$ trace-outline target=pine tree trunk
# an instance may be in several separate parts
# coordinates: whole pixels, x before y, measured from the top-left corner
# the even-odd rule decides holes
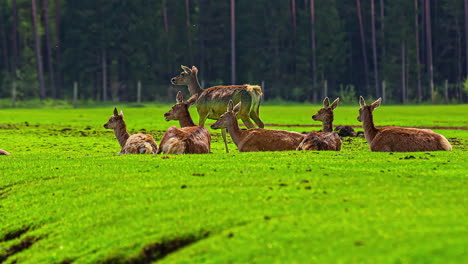
[[[236,31],[235,24],[235,0],[231,0],[231,83],[234,84],[236,83],[236,48],[235,29]]]
[[[35,0],[31,0],[32,8],[33,29],[34,33],[35,45],[35,49],[37,66],[37,70],[39,85],[40,99],[42,100],[46,98],[46,91],[44,81],[43,66],[41,53],[40,42],[39,38],[37,21],[36,8],[36,2]]]
[[[49,20],[49,1],[47,0],[43,0],[43,6],[44,22],[46,46],[46,50],[48,61],[47,59],[48,65],[49,77],[50,89],[52,98],[57,98],[57,94],[55,84],[55,77],[53,63],[52,57],[51,42],[51,36]]]
[[[427,54],[427,62],[429,73],[430,90],[431,102],[434,103],[434,82],[433,71],[432,50],[432,37],[431,26],[430,5],[430,0],[425,0],[426,26],[426,32]]]
[[[56,55],[55,62],[56,68],[55,66],[57,82],[56,85],[57,94],[57,98],[61,98],[62,96],[62,91],[63,83],[61,67],[61,49],[60,28],[60,2],[59,0],[55,0],[55,41]]]
[[[12,65],[11,63],[13,78],[15,81],[17,78],[17,72],[19,56],[18,37],[17,24],[18,26],[18,13],[16,0],[12,0],[12,13],[13,18],[12,25],[12,37],[11,35],[12,41]]]
[[[186,0],[185,2],[186,14],[186,22],[187,32],[187,36],[189,51],[190,65],[193,65],[194,60],[193,59],[193,49],[191,33],[190,13],[190,0]]]
[[[375,20],[375,7],[374,0],[371,0],[371,5],[372,33],[372,43],[373,61],[374,75],[376,98],[380,97],[379,80],[378,75],[377,58],[376,39]]]
[[[313,90],[314,92],[317,88],[317,76],[316,55],[316,48],[315,27],[315,0],[311,0],[310,3],[310,8],[311,28],[311,37],[312,63],[311,61],[312,69]]]
[[[369,93],[369,79],[367,55],[367,51],[366,49],[364,32],[362,16],[361,11],[361,7],[360,0],[356,0],[357,12],[359,23],[360,30],[361,44],[364,66],[365,82],[366,92]]]
[[[420,46],[419,39],[419,14],[418,1],[420,0],[414,0],[415,10],[415,32],[416,52],[416,61],[417,81],[417,91],[418,101],[421,102],[422,100],[422,91],[421,80],[420,53],[420,49],[419,44]]]

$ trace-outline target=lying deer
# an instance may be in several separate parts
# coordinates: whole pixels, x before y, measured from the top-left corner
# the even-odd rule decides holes
[[[333,125],[334,115],[333,110],[338,106],[339,98],[335,99],[333,103],[330,105],[328,97],[326,97],[323,102],[323,106],[316,114],[312,116],[312,119],[316,121],[322,121],[322,132],[312,131],[307,135],[297,148],[297,150],[330,150],[337,151],[341,150],[341,146],[342,142],[338,134],[333,131]]]
[[[0,149],[0,155],[9,155],[11,154],[6,151],[2,149]]]
[[[236,115],[241,110],[241,101],[234,108],[232,100],[227,104],[227,112],[221,115],[215,123],[211,125],[212,129],[226,128],[235,144],[236,144],[240,152],[271,151],[276,151],[295,150],[299,143],[304,139],[305,135],[295,132],[280,130],[274,130],[259,128],[254,128],[246,130],[241,130],[239,127]]]
[[[109,129],[113,129],[116,137],[122,149],[116,154],[156,154],[158,149],[157,145],[152,136],[141,133],[138,133],[130,136],[127,131],[122,110],[119,115],[116,108],[114,108],[113,115],[110,117],[108,123],[104,124],[104,128]]]
[[[360,107],[359,112],[358,121],[362,122],[365,137],[370,147],[370,151],[389,152],[405,152],[428,151],[435,151],[442,150],[449,151],[452,149],[451,145],[445,137],[430,130],[426,129],[405,128],[399,127],[387,127],[377,128],[374,126],[373,115],[373,110],[380,106],[381,98],[380,98],[370,105],[366,105],[363,97],[361,96],[359,100]]]
[[[191,68],[184,66],[180,67],[184,70],[179,75],[171,79],[171,82],[175,85],[187,85],[190,93],[191,97],[197,97],[197,109],[199,116],[199,125],[204,126],[206,119],[218,120],[223,113],[224,113],[229,101],[231,100],[235,103],[242,102],[241,107],[237,116],[237,117],[241,119],[247,128],[254,128],[255,126],[250,119],[252,119],[260,128],[264,128],[264,124],[259,117],[259,108],[262,95],[262,91],[260,86],[244,84],[246,85],[215,86],[202,90],[197,77],[198,73],[198,69],[194,66]],[[226,130],[222,128],[222,135],[224,140],[226,151],[229,153],[226,136]]]
[[[189,107],[196,101],[196,97],[190,100],[185,102],[183,100],[182,94],[179,90],[176,97],[176,104],[172,106],[171,110],[164,114],[166,121],[175,120],[179,120],[180,128],[173,126],[168,129],[161,140],[158,153],[172,154],[197,153],[197,154],[204,153],[210,153],[210,148],[211,136],[208,130],[203,127],[195,125],[189,113]]]

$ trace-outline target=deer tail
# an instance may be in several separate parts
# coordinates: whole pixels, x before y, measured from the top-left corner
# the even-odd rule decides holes
[[[252,101],[251,102],[251,111],[255,112],[257,115],[258,117],[259,113],[259,109],[263,94],[262,92],[262,88],[260,86],[256,85],[247,85],[246,91],[247,90],[251,96]]]
[[[149,154],[153,153],[153,149],[152,145],[148,142],[144,142],[144,144],[139,147],[139,153],[142,154]]]

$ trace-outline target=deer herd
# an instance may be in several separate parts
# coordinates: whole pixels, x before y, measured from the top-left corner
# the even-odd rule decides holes
[[[342,143],[339,135],[333,130],[334,110],[338,105],[339,97],[330,104],[328,97],[324,99],[323,106],[311,119],[322,122],[322,131],[312,131],[307,134],[284,130],[264,129],[264,125],[259,116],[259,109],[262,96],[262,90],[260,86],[247,84],[243,85],[215,86],[202,90],[197,78],[198,70],[195,66],[189,67],[181,66],[183,71],[177,76],[171,79],[172,84],[187,86],[191,97],[184,102],[181,91],[177,92],[176,103],[164,116],[166,121],[175,120],[179,121],[180,128],[173,126],[167,129],[158,146],[153,137],[143,133],[128,135],[123,113],[115,108],[113,114],[103,128],[112,129],[121,147],[119,154],[192,154],[211,153],[211,136],[209,131],[204,127],[206,119],[217,120],[211,125],[211,129],[221,129],[226,151],[229,152],[226,135],[228,132],[240,152],[304,150],[325,151],[340,151]],[[380,106],[381,98],[367,106],[362,95],[359,100],[360,107],[358,119],[362,124],[365,138],[369,145],[371,151],[384,152],[448,151],[452,149],[451,145],[445,137],[430,130],[426,129],[395,127],[386,127],[376,128],[373,119],[373,110]],[[196,104],[199,119],[198,126],[194,122],[190,115],[189,106]],[[238,120],[240,118],[248,129],[244,130],[239,127]],[[9,153],[0,149],[0,155],[8,155]],[[254,125],[251,120],[259,127]]]

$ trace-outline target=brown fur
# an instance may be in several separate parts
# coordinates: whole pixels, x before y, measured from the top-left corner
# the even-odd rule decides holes
[[[118,114],[116,107],[114,110],[114,114],[110,117],[108,123],[104,124],[104,128],[109,129],[113,129],[116,137],[121,147],[121,151],[117,154],[153,154],[157,153],[158,147],[152,136],[141,133],[138,133],[130,136],[126,128],[126,124],[123,118],[123,113]]]
[[[161,140],[158,153],[173,154],[178,154],[191,153],[193,154],[210,153],[210,148],[211,136],[209,132],[206,128],[195,125],[191,117],[188,109],[195,101],[195,100],[184,102],[180,90],[176,96],[177,102],[171,109],[171,110],[164,114],[166,121],[173,120],[179,120],[180,128],[173,126],[168,129]]]
[[[334,118],[333,110],[337,107],[339,101],[339,97],[330,105],[328,97],[326,97],[323,102],[323,106],[316,114],[312,116],[312,119],[316,121],[322,121],[322,132],[312,131],[307,135],[297,148],[297,150],[327,150],[340,151],[341,149],[342,142],[340,138],[337,133],[333,132],[333,125],[332,125]]]
[[[263,128],[264,124],[259,117],[259,110],[262,94],[261,86],[247,84],[241,85],[217,86],[212,87],[202,90],[198,81],[198,69],[193,65],[191,69],[185,66],[181,66],[183,70],[179,75],[171,79],[171,82],[176,85],[187,85],[190,93],[192,98],[197,98],[197,109],[199,116],[199,125],[204,126],[206,119],[218,120],[220,116],[224,113],[228,103],[231,99],[235,104],[242,102],[242,106],[237,116],[237,118],[242,120],[244,124],[247,128],[254,128],[255,126],[250,119],[251,119],[256,123],[258,127]],[[226,136],[226,130],[223,128],[222,133],[225,144],[226,151],[228,151]]]
[[[2,149],[0,149],[0,155],[9,155],[11,154],[6,151]]]
[[[259,128],[254,128],[246,130],[240,130],[237,120],[236,113],[239,112],[241,107],[239,102],[233,109],[233,102],[229,101],[227,111],[210,127],[214,129],[226,128],[231,136],[232,140],[237,146],[240,152],[272,151],[278,151],[295,150],[299,143],[303,140],[305,135],[295,132],[280,130],[274,130]]]
[[[370,105],[366,105],[363,97],[361,96],[359,101],[360,105],[358,120],[363,123],[364,134],[371,151],[388,152],[405,152],[428,151],[435,151],[442,150],[449,151],[452,149],[451,145],[445,137],[439,134],[427,129],[404,128],[398,127],[384,127],[379,129],[374,126],[373,115],[373,110],[380,106],[381,98],[380,98]]]

